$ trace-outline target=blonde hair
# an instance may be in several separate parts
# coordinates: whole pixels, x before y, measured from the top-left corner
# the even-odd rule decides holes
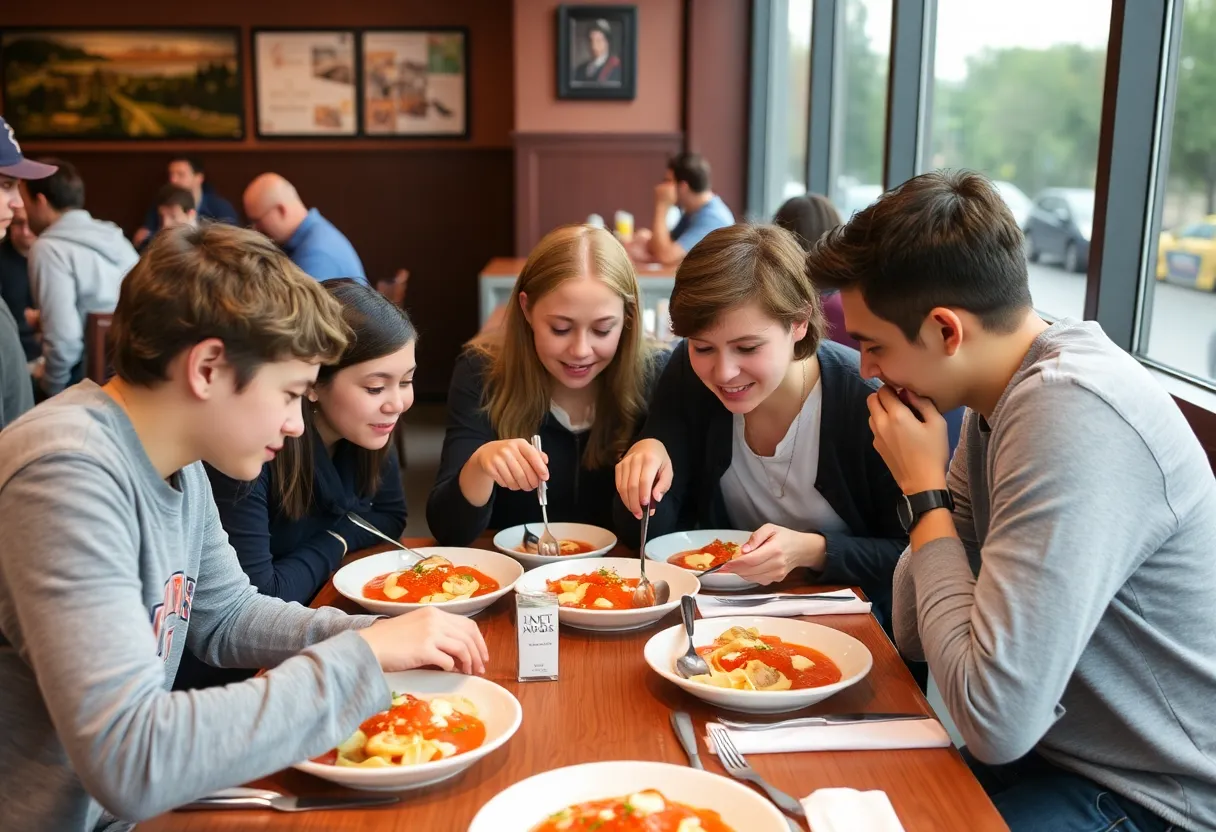
[[[794,358],[801,361],[815,353],[824,336],[826,324],[819,295],[807,273],[803,249],[790,231],[771,225],[738,224],[714,230],[689,252],[678,268],[669,307],[673,332],[682,337],[694,337],[712,327],[722,315],[732,309],[754,302],[770,317],[782,323],[788,329],[805,320],[808,324],[807,335],[794,345]]]
[[[560,227],[546,235],[533,249],[516,282],[501,330],[488,338],[473,340],[468,348],[489,358],[490,367],[484,405],[498,438],[526,438],[536,433],[549,409],[554,380],[536,355],[533,332],[518,301],[523,292],[531,306],[565,281],[587,273],[600,280],[622,298],[624,309],[621,337],[614,358],[600,374],[594,422],[583,457],[584,468],[600,468],[614,463],[628,446],[645,406],[646,382],[653,349],[645,342],[640,320],[640,291],[633,265],[622,245],[606,230],[584,225]]]
[[[166,379],[168,364],[183,351],[208,338],[219,338],[224,344],[226,360],[235,370],[238,389],[247,385],[262,364],[289,359],[332,363],[341,356],[351,334],[342,317],[340,305],[321,285],[294,265],[273,243],[259,233],[229,225],[208,223],[196,228],[185,226],[160,231],[122,284],[111,326],[112,362],[116,374],[127,383],[150,386]]]

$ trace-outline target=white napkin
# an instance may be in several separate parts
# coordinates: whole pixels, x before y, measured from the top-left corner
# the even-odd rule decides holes
[[[863,792],[848,788],[823,788],[815,791],[801,802],[811,829],[818,832],[903,832],[903,828],[885,792],[876,790]]]
[[[936,719],[923,719],[882,722],[861,722],[845,724],[750,731],[728,730],[729,735],[740,754],[784,753],[814,751],[877,750],[947,747],[951,744],[950,736]],[[716,753],[711,740],[707,738],[707,746],[712,753]]]
[[[784,616],[838,614],[868,614],[872,608],[870,602],[862,601],[851,588],[817,594],[823,596],[834,596],[852,598],[853,602],[827,601],[815,600],[815,594],[806,595],[806,600],[779,600],[752,606],[740,606],[723,604],[717,597],[699,594],[695,597],[700,615],[705,618],[732,615],[744,616],[749,615]],[[723,597],[738,598],[751,598],[757,594],[738,594]]]

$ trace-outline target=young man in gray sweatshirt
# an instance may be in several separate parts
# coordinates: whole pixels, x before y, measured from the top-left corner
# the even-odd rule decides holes
[[[1141,365],[1111,342],[1096,323],[1065,320],[1049,325],[1033,312],[1019,228],[991,183],[974,173],[937,172],[916,177],[886,195],[821,241],[808,255],[808,270],[826,288],[840,288],[848,331],[861,343],[863,374],[886,382],[869,403],[875,443],[904,494],[900,510],[912,540],[895,573],[893,611],[896,639],[905,656],[926,659],[982,781],[1012,830],[1216,830],[1216,485],[1206,455],[1174,402]],[[940,414],[963,404],[970,409],[947,477],[947,428]]]
[[[51,396],[82,378],[86,347],[84,339],[86,317],[90,312],[109,313],[114,310],[122,280],[138,259],[138,254],[117,225],[93,218],[84,208],[86,188],[74,166],[64,160],[46,160],[57,167],[57,172],[41,180],[22,182],[30,227],[38,236],[27,257],[30,284],[40,315],[44,361],[34,376],[43,394]]]
[[[101,388],[87,380],[36,408],[0,432],[0,680],[0,830],[120,830],[216,789],[244,783],[328,750],[391,701],[382,673],[425,665],[484,673],[486,647],[474,622],[432,609],[382,621],[326,608],[315,611],[255,592],[226,539],[200,459],[236,479],[251,480],[285,443],[302,434],[301,398],[316,378],[319,362],[336,359],[349,337],[336,302],[260,234],[230,226],[163,230],[125,281],[112,324],[114,379]],[[261,677],[205,691],[169,692],[184,647],[215,666],[272,668]]]

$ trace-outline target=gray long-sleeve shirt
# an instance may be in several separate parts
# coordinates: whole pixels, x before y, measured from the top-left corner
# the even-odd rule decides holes
[[[124,411],[88,380],[23,416],[0,435],[0,722],[0,829],[90,830],[109,823],[102,810],[127,821],[143,820],[218,788],[238,785],[327,750],[350,734],[362,720],[389,705],[389,694],[372,651],[353,630],[374,619],[348,616],[332,609],[312,610],[255,592],[224,535],[201,463],[187,466],[167,481],[157,475]],[[275,668],[258,678],[220,688],[169,693],[183,648],[188,645],[195,654],[218,666]]]
[[[895,574],[894,603],[896,639],[905,655],[926,657],[949,711],[972,753],[985,762],[1006,763],[1035,750],[1051,761],[1095,781],[1185,829],[1216,830],[1216,482],[1204,452],[1172,399],[1139,364],[1112,343],[1095,323],[1062,320],[1037,338],[988,421],[969,412],[949,476],[959,540],[939,539],[903,556]]]

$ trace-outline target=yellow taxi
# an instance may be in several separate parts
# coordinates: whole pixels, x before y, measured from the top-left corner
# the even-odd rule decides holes
[[[1206,291],[1216,290],[1216,213],[1173,232],[1162,232],[1159,239],[1156,278]]]

